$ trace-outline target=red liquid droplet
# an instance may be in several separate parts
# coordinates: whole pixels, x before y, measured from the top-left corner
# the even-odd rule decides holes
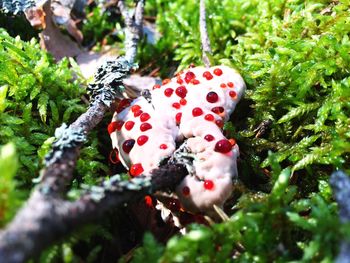
[[[191,80],[191,82],[193,85],[197,85],[200,84],[199,80],[195,79]]]
[[[233,88],[234,87],[234,83],[230,82],[228,82],[227,85],[228,87]]]
[[[180,112],[176,114],[175,119],[177,124],[180,124],[182,115],[182,113]]]
[[[216,92],[215,92],[212,91],[208,93],[206,97],[206,99],[209,103],[213,103],[217,102],[219,98]]]
[[[147,113],[142,113],[140,116],[141,123],[142,122],[144,122],[150,119],[152,117]]]
[[[159,147],[159,148],[164,150],[168,148],[169,147],[165,144],[161,144]]]
[[[153,87],[153,91],[155,89],[159,89],[161,86],[159,84],[155,84]]]
[[[144,135],[140,135],[142,136],[139,136],[137,140],[137,144],[140,146],[144,145],[148,140],[148,136]]]
[[[237,97],[237,93],[235,91],[231,91],[230,90],[229,95],[231,98],[236,98]]]
[[[220,107],[215,107],[211,109],[211,111],[217,114],[220,114],[224,112],[224,108],[219,106]]]
[[[134,105],[131,107],[131,110],[134,114],[137,110],[138,111],[142,108],[138,105]]]
[[[216,143],[214,150],[217,152],[223,153],[227,153],[231,151],[232,149],[232,145],[228,140],[224,139],[220,140]]]
[[[144,170],[142,166],[142,164],[138,163],[136,164],[134,164],[131,166],[129,171],[130,175],[134,177],[139,175],[142,174],[142,173]]]
[[[178,89],[177,87],[175,92],[179,97],[184,98],[186,96],[187,92],[187,90],[185,86],[179,86]]]
[[[214,182],[211,180],[205,180],[204,183],[204,188],[207,190],[213,190],[214,186]]]
[[[209,71],[206,71],[202,74],[204,75],[202,76],[208,80],[210,80],[214,77],[213,76]]]
[[[180,99],[180,104],[182,105],[186,105],[187,104],[187,100],[185,99]]]
[[[192,110],[192,115],[195,117],[197,117],[203,114],[203,110],[201,108],[197,107]]]
[[[226,84],[225,83],[221,83],[223,84],[220,84],[221,89],[222,88],[226,88]]]
[[[194,73],[190,71],[186,73],[185,76],[185,82],[188,83],[193,79],[196,77]]]
[[[135,143],[135,140],[131,139],[127,140],[123,143],[122,148],[125,153],[129,153],[133,147]]]
[[[213,73],[218,76],[221,76],[223,73],[221,69],[220,68],[216,68]]]
[[[142,123],[140,126],[140,130],[143,132],[148,130],[152,128],[152,125],[148,123]]]
[[[168,88],[164,90],[164,94],[165,96],[170,97],[173,93],[173,89],[172,88]]]
[[[224,124],[225,123],[221,120],[217,120],[215,121],[216,125],[220,128],[223,128]]]
[[[176,102],[172,104],[172,107],[176,108],[174,109],[179,109],[181,107],[180,103],[176,103]]]
[[[142,110],[137,110],[139,111],[134,112],[134,117],[136,117],[140,116],[143,112]]]
[[[206,119],[204,120],[210,121],[214,121],[214,116],[211,114],[206,114],[204,118]]]
[[[210,135],[211,134],[206,134],[208,135],[205,135],[204,139],[208,141],[209,142],[214,140],[215,139],[214,136]]]
[[[107,129],[109,134],[113,133],[117,128],[117,123],[116,122],[112,122],[108,125]]]
[[[126,131],[127,130],[131,130],[134,126],[135,123],[132,121],[127,121],[124,126],[125,126]]]

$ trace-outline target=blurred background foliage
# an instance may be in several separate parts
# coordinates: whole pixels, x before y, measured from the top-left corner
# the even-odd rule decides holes
[[[141,240],[143,230],[131,230],[135,235],[129,245],[119,245],[119,255],[131,251],[120,261],[145,262],[277,262],[332,262],[337,254],[340,242],[349,232],[348,226],[339,224],[336,206],[328,182],[330,173],[336,169],[343,169],[349,173],[350,131],[350,82],[349,73],[350,53],[349,1],[301,0],[215,0],[207,2],[208,28],[213,51],[212,64],[224,64],[236,68],[247,82],[247,92],[225,128],[226,136],[235,138],[240,148],[239,172],[246,189],[238,192],[225,210],[230,219],[207,227],[193,223],[186,234],[173,236],[166,242],[160,242],[158,235],[145,234],[142,246],[134,250],[130,249]],[[0,144],[12,143],[1,148],[0,166],[18,159],[13,169],[9,169],[0,179],[0,226],[8,221],[32,186],[31,180],[38,175],[40,161],[50,145],[54,129],[63,122],[70,122],[87,107],[81,98],[85,92],[85,81],[72,65],[73,61],[64,60],[56,64],[49,55],[41,51],[36,41],[24,42],[0,31]],[[159,76],[168,77],[191,64],[202,65],[198,19],[199,1],[175,0],[147,0],[145,21],[156,28],[156,43],[150,43],[144,39],[139,48],[138,57],[141,73],[146,74],[156,71]],[[97,226],[90,226],[45,252],[42,257],[42,262],[110,262],[106,247],[115,245],[116,224],[131,227],[129,211],[113,213]],[[80,26],[85,37],[84,44],[98,49],[107,44],[122,50],[123,24],[114,8],[105,9],[97,3],[87,8],[90,14]],[[109,174],[106,157],[109,150],[107,134],[97,136],[98,130],[91,137],[78,164],[76,179],[72,186],[73,191],[79,188],[79,183],[96,184],[101,177]],[[14,36],[15,29],[4,26]],[[98,129],[105,131],[104,123]],[[81,253],[82,248],[90,253]]]

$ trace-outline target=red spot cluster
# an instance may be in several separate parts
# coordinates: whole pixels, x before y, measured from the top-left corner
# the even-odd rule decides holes
[[[191,82],[196,77],[194,73],[190,71],[188,71],[185,75],[185,79],[184,79],[187,84]]]

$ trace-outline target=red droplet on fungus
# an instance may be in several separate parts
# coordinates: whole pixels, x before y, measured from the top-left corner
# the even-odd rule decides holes
[[[224,112],[224,108],[220,106],[216,107],[214,107],[210,110],[213,112],[217,114],[220,114]]]
[[[204,139],[208,141],[209,142],[214,140],[215,138],[215,137],[209,134],[208,134],[206,135],[205,135]]]
[[[181,105],[186,105],[187,104],[187,100],[182,98],[183,99],[179,99],[181,100],[179,101]]]
[[[218,120],[215,121],[216,125],[220,128],[223,128],[224,124],[224,122],[223,121],[218,119]]]
[[[124,142],[122,146],[122,148],[125,153],[129,153],[132,149],[135,143],[135,140],[131,139],[129,139],[125,141]]]
[[[188,71],[185,75],[185,81],[186,83],[190,83],[190,81],[196,77],[194,73],[190,71]]]
[[[210,80],[214,77],[213,76],[209,71],[206,71],[202,74],[204,75],[202,76],[208,80]]]
[[[109,134],[113,133],[117,128],[117,123],[116,122],[112,122],[108,125],[107,129]]]
[[[138,117],[144,112],[141,110],[136,111],[134,113],[134,117]]]
[[[140,121],[143,122],[144,122],[150,119],[152,117],[147,113],[142,113],[140,116]]]
[[[182,113],[180,112],[176,114],[175,119],[177,124],[180,124],[182,115]]]
[[[129,172],[132,177],[138,176],[138,175],[142,174],[142,173],[144,170],[141,163],[137,163],[135,164],[134,164],[130,167]]]
[[[177,87],[175,91],[176,95],[177,95],[182,98],[185,98],[187,93],[187,90],[185,86],[179,86],[178,89]]]
[[[137,140],[137,144],[140,146],[144,145],[148,140],[148,136],[146,135],[142,135],[140,136],[139,136]]]
[[[165,144],[162,144],[158,147],[163,150],[164,150],[168,148],[169,147]]]
[[[161,86],[159,84],[155,84],[153,87],[153,91],[155,89],[159,89]]]
[[[203,110],[201,108],[197,107],[195,108],[193,108],[192,113],[193,116],[196,117],[197,117],[203,114]]]
[[[135,112],[140,110],[142,108],[140,106],[135,104],[135,106],[134,104],[131,108],[131,110],[134,114]]]
[[[232,150],[232,146],[230,142],[226,139],[222,139],[217,142],[215,146],[214,151],[222,153],[227,153],[231,151]]]
[[[179,109],[181,107],[180,103],[175,102],[175,103],[172,104],[172,107],[176,109]]]
[[[232,82],[228,82],[227,85],[228,87],[233,88],[234,87],[234,83]]]
[[[221,76],[223,73],[221,69],[220,68],[216,68],[213,73],[218,76]]]
[[[221,83],[220,86],[222,88],[226,88],[227,87],[225,83]]]
[[[206,114],[204,118],[205,120],[210,121],[214,121],[215,118],[214,117],[212,114]]]
[[[152,125],[146,122],[144,124],[143,122],[140,126],[140,130],[143,132],[148,130],[152,128]]]
[[[127,121],[124,126],[126,130],[130,130],[129,131],[133,128],[135,123],[132,121]]]
[[[214,182],[211,180],[204,180],[204,184],[203,185],[206,190],[213,190],[214,186]]]
[[[195,79],[191,80],[191,82],[193,85],[197,85],[200,84],[199,80]]]
[[[219,98],[216,92],[215,92],[212,91],[208,93],[206,97],[206,99],[209,103],[213,103],[217,102]]]
[[[164,94],[165,96],[170,97],[173,93],[173,89],[172,88],[168,88],[164,90]]]
[[[229,96],[234,99],[237,97],[237,93],[236,92],[231,90],[229,93]]]

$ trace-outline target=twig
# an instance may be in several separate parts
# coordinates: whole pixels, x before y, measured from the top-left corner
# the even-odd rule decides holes
[[[133,30],[126,30],[125,35],[125,49],[126,51],[125,56],[128,61],[135,61],[136,56],[137,52],[137,44],[142,36],[143,22],[144,4],[144,0],[138,1],[134,10],[134,14],[132,16],[125,5],[124,0],[118,0],[118,6],[124,19],[127,28],[131,28]]]
[[[350,223],[350,179],[348,175],[341,171],[337,171],[332,173],[330,180],[330,182],[333,192],[333,194],[338,204],[339,208],[339,218],[342,223]],[[343,263],[350,262],[350,242],[346,240],[343,240],[340,247],[340,251],[338,256],[336,260],[337,263]]]
[[[160,190],[171,189],[178,184],[187,173],[186,169],[180,165],[175,165],[171,164],[154,171],[152,178],[140,176],[129,181],[121,181],[119,176],[114,176],[110,180],[106,181],[99,187],[95,186],[90,189],[80,198],[76,201],[70,202],[59,198],[55,198],[40,191],[34,191],[29,201],[4,232],[0,234],[0,262],[12,263],[25,262],[30,258],[37,257],[42,250],[83,225],[88,223],[92,223],[98,219],[107,211],[123,204],[138,200],[145,195]]]
[[[212,53],[211,45],[210,44],[210,40],[208,34],[206,20],[206,13],[205,0],[200,0],[200,17],[199,21],[200,25],[200,30],[202,49],[202,58],[204,63],[206,67],[210,67],[210,61],[208,55],[208,54],[211,55]]]

